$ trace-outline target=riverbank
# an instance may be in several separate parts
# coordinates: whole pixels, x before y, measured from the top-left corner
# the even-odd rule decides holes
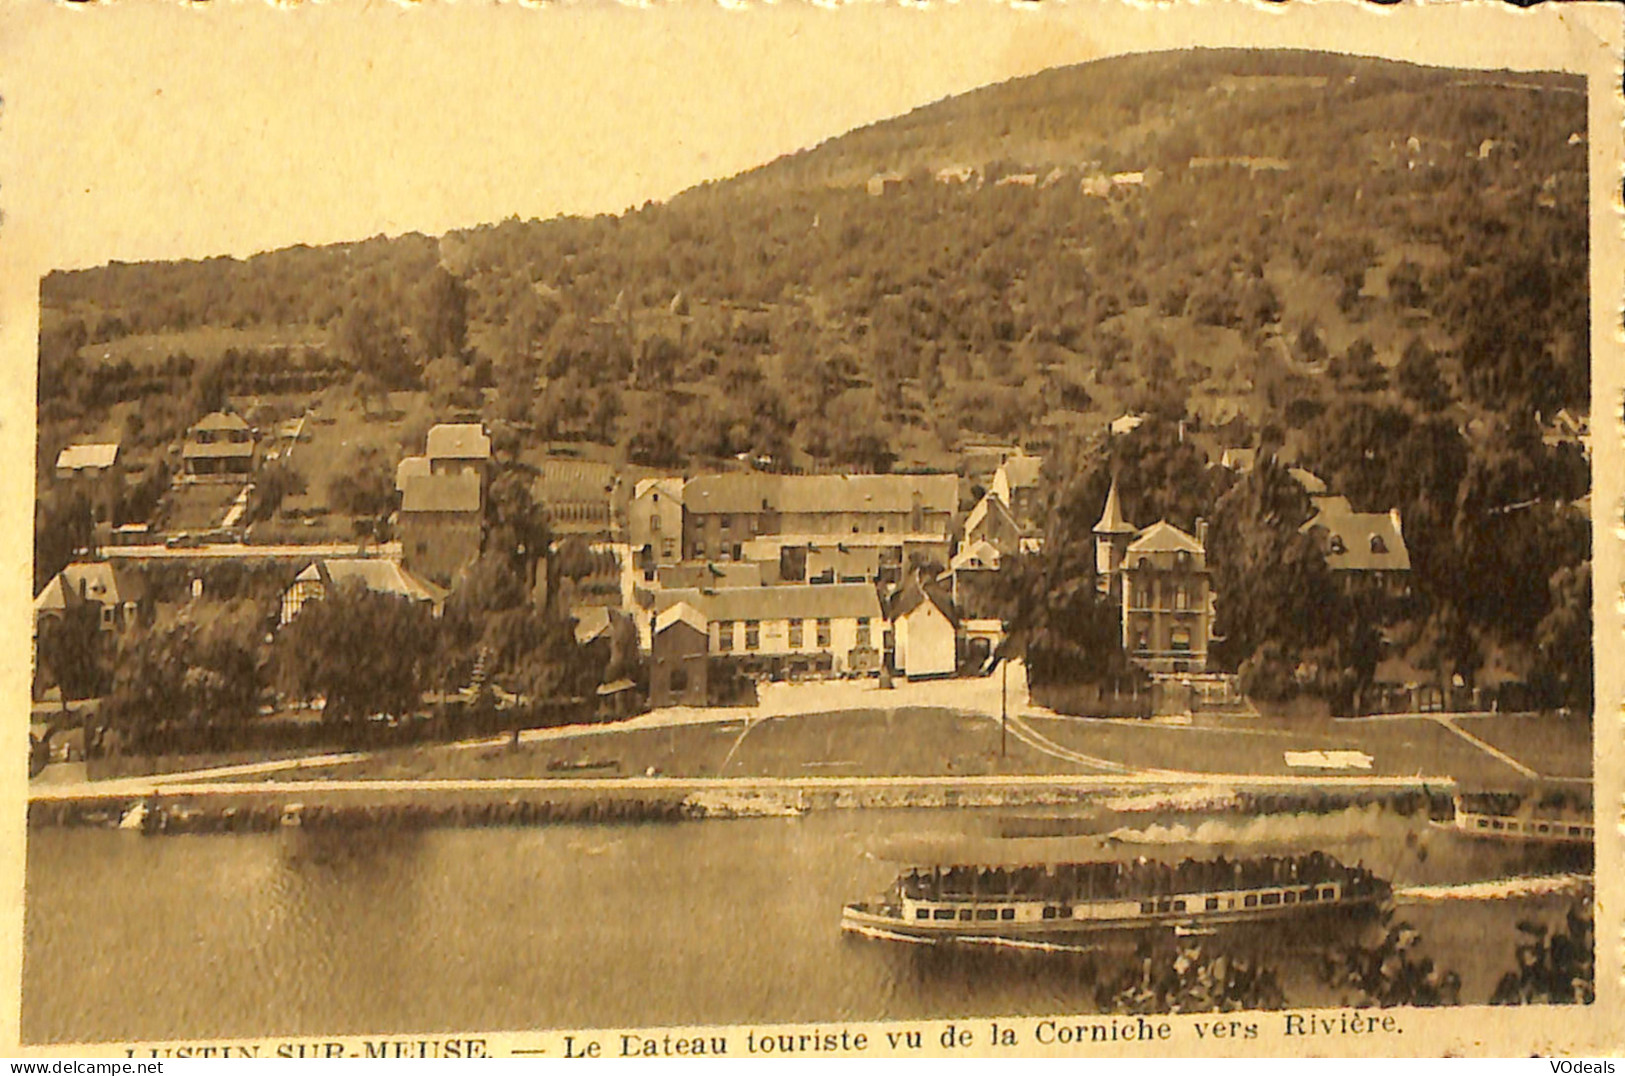
[[[569,823],[675,822],[696,819],[789,816],[827,810],[983,808],[1018,807],[1216,812],[1250,816],[1262,814],[1319,814],[1379,803],[1401,814],[1443,809],[1455,787],[1449,778],[1265,778],[1231,775],[1200,786],[1151,777],[871,778],[739,779],[690,780],[667,778],[452,781],[314,781],[291,785],[274,782],[168,785],[37,797],[29,804],[28,825],[117,828],[144,834],[263,832],[279,829],[351,829],[377,826],[409,828],[535,826]]]

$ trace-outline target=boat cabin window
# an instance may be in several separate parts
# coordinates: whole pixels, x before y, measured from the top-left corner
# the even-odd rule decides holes
[[[1582,828],[1577,825],[1572,825],[1568,827],[1569,835],[1578,836],[1582,834]]]
[[[1000,918],[1003,920],[1013,920],[1015,917],[1015,909],[1012,907],[1007,907],[1000,909]]]
[[[1142,901],[1140,909],[1142,914],[1151,914],[1155,912],[1155,901]]]
[[[918,908],[916,911],[916,919],[921,920],[926,920],[930,918],[931,914],[930,910],[925,908]]]
[[[933,918],[936,920],[951,920],[955,918],[955,913],[953,909],[943,909],[939,908],[934,911]]]
[[[978,909],[975,914],[976,920],[996,920],[998,917],[998,909],[994,908],[989,908],[985,909]]]
[[[1207,897],[1205,903],[1205,910],[1211,911],[1219,909],[1219,898],[1215,897]]]
[[[973,910],[969,908],[959,910],[959,919],[963,921],[970,921],[973,917]]]
[[[1336,895],[1335,887],[1329,886],[1323,886],[1320,891],[1322,899],[1329,900],[1335,899]]]
[[[1282,895],[1279,893],[1264,893],[1261,898],[1260,903],[1265,906],[1271,906],[1280,904]]]
[[[1186,900],[1175,900],[1173,903],[1173,910],[1177,912],[1184,912],[1187,908]]]
[[[1056,918],[1057,909],[1053,906],[1045,906],[1042,911],[1042,918],[1047,920]]]
[[[1286,904],[1294,904],[1297,900],[1297,895],[1296,891],[1288,891],[1283,894],[1283,902]]]
[[[1247,894],[1244,898],[1244,907],[1256,907],[1258,903],[1258,898],[1257,894]]]
[[[1161,899],[1157,905],[1157,911],[1165,913],[1171,909],[1171,901],[1167,899]]]
[[[1303,902],[1315,902],[1319,900],[1318,890],[1311,888],[1303,890],[1302,896]]]
[[[1481,818],[1477,820],[1477,828],[1481,829],[1485,829],[1489,827],[1489,820],[1487,819]]]

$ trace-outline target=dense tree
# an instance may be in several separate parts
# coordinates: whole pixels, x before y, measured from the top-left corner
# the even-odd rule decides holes
[[[125,634],[119,642],[111,691],[100,712],[100,720],[119,734],[126,747],[150,745],[168,729],[182,730],[242,724],[256,716],[262,681],[257,647],[264,631],[264,611],[253,601],[241,600],[209,609],[207,616],[195,618],[187,607]]]
[[[1341,601],[1316,541],[1299,530],[1312,514],[1305,491],[1273,457],[1264,455],[1252,470],[1220,499],[1209,536],[1207,558],[1217,592],[1215,632],[1224,639],[1216,649],[1219,659],[1235,667],[1269,642],[1279,646],[1290,661],[1293,654],[1326,642]]]
[[[435,653],[436,624],[427,605],[353,585],[337,587],[320,599],[305,602],[296,617],[278,631],[270,651],[278,687],[289,697],[302,700],[325,699],[322,720],[332,722],[352,721],[378,713],[404,717],[419,710],[424,689],[435,682],[428,662]]]
[[[36,655],[36,678],[44,685],[58,687],[64,708],[68,700],[97,697],[107,690],[110,678],[111,636],[101,629],[100,604],[88,601],[70,601],[61,616],[46,616],[39,619]]]

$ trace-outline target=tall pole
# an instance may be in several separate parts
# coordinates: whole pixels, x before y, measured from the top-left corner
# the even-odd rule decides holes
[[[1008,657],[1000,662],[1001,675],[1001,758],[1005,758],[1007,745],[1007,683]]]

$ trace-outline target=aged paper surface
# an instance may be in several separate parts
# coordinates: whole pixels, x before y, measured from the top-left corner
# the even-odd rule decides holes
[[[8,367],[0,442],[8,473],[5,788],[2,1045],[33,1053],[163,1056],[1129,1056],[1151,1054],[1597,1054],[1619,1047],[1620,555],[1620,11],[1611,5],[1361,7],[1351,4],[778,5],[47,5],[0,7],[0,332]]]

